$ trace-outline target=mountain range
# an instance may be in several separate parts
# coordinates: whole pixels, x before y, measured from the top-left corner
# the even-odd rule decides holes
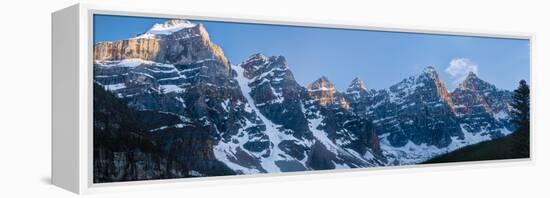
[[[141,140],[131,146],[110,146],[101,141],[111,141],[105,138],[94,139],[94,156],[94,182],[149,179],[284,172],[401,165],[421,163],[434,157],[465,146],[509,135],[515,130],[510,121],[512,92],[498,88],[471,72],[455,91],[449,92],[433,67],[426,67],[421,73],[410,76],[385,89],[377,90],[369,89],[360,78],[352,79],[347,90],[338,91],[328,77],[322,76],[305,86],[297,82],[287,61],[284,56],[269,56],[257,53],[237,64],[229,63],[221,47],[212,42],[204,26],[185,20],[171,20],[155,25],[144,33],[125,40],[96,43],[94,47],[94,83],[109,94],[94,94],[94,133],[103,133],[112,139],[123,137],[122,133],[132,133]],[[104,100],[122,102],[126,107],[96,108],[96,101]],[[133,122],[124,122],[120,119],[95,119],[97,110],[98,116],[131,117]],[[140,148],[140,144],[148,145],[155,150]]]

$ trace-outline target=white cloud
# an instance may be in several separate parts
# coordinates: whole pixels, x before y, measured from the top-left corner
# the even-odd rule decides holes
[[[453,77],[453,81],[455,85],[457,85],[465,79],[467,75],[471,72],[478,74],[478,65],[467,58],[455,58],[450,61],[449,65],[445,70],[446,73]]]

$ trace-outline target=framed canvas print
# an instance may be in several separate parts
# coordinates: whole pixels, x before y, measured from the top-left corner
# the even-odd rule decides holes
[[[74,192],[87,192],[114,185],[139,183],[195,181],[210,178],[221,179],[248,176],[297,174],[441,164],[453,162],[483,162],[495,160],[530,160],[530,93],[531,35],[482,33],[439,30],[421,30],[320,23],[316,22],[237,18],[169,12],[141,12],[77,5],[53,14],[53,136],[52,149],[53,183]]]

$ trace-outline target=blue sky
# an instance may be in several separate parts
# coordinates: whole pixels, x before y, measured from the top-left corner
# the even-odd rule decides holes
[[[517,82],[522,79],[529,80],[529,40],[491,38],[391,32],[286,26],[220,22],[191,20],[192,22],[204,24],[213,42],[221,46],[231,63],[238,64],[253,54],[259,52],[268,55],[281,55],[285,57],[298,82],[305,86],[323,75],[327,76],[340,91],[344,90],[355,76],[364,80],[369,88],[380,89],[389,87],[407,77],[418,73],[428,66],[434,66],[448,89],[452,91],[468,71],[474,71],[483,79],[494,84],[498,87],[511,90],[517,88]],[[135,17],[96,15],[94,19],[94,42],[120,40],[135,36],[148,30],[153,24],[165,21],[167,19]]]

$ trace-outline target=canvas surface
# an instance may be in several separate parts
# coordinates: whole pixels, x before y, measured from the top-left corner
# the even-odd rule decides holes
[[[94,15],[94,22],[93,179],[94,183],[176,178],[360,168],[460,161],[529,158],[529,40],[372,31],[237,23],[99,15]]]

